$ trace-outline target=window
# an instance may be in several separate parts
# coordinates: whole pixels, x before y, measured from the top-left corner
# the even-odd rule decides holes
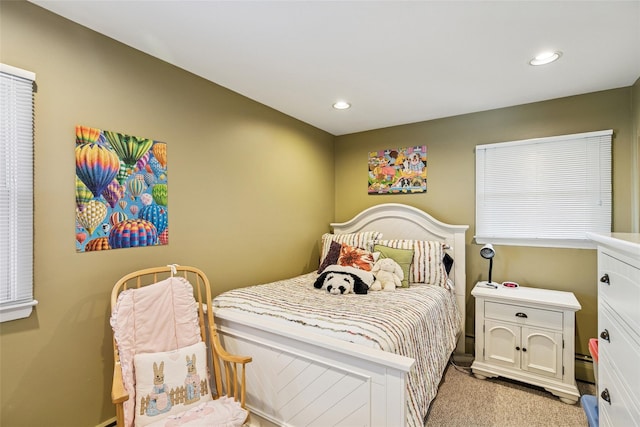
[[[6,321],[28,317],[37,301],[33,300],[33,110],[35,74],[0,63],[0,321]]]
[[[594,246],[586,236],[587,231],[610,232],[612,203],[611,190],[611,148],[612,130],[476,146],[476,240],[478,244],[489,243],[512,245],[578,248],[589,248]]]

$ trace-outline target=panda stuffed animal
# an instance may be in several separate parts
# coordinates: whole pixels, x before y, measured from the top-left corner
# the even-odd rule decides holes
[[[351,293],[360,294],[367,294],[370,287],[375,279],[372,273],[364,270],[359,269],[349,266],[331,265],[322,272],[315,281],[314,286],[317,289],[324,289],[331,294],[338,295]]]

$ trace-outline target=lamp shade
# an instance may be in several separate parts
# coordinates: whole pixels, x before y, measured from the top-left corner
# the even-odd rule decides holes
[[[481,256],[486,259],[490,259],[494,257],[495,255],[495,251],[492,245],[493,244],[485,244],[480,251]]]
[[[493,259],[495,255],[495,251],[492,245],[493,244],[486,244],[481,248],[480,253],[482,257],[489,260],[489,262],[488,283],[492,283],[492,271]]]

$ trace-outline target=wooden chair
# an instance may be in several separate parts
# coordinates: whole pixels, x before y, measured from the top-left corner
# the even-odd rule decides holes
[[[245,407],[245,368],[247,363],[251,362],[252,357],[229,354],[222,346],[218,336],[210,303],[212,298],[209,280],[202,271],[193,267],[172,265],[164,267],[148,268],[127,274],[116,283],[112,291],[111,302],[114,354],[115,365],[113,375],[112,400],[116,407],[117,425],[128,427],[134,423],[130,416],[124,413],[133,410],[124,407],[128,405],[135,405],[135,399],[130,400],[130,395],[135,393],[135,389],[130,391],[131,387],[130,380],[125,376],[131,376],[131,361],[121,361],[122,344],[118,329],[123,327],[116,318],[119,301],[122,293],[131,289],[141,289],[175,277],[182,283],[182,277],[193,287],[193,307],[197,306],[197,319],[193,314],[193,321],[199,324],[193,327],[193,335],[206,344],[209,374],[214,376],[210,381],[209,388],[214,401],[225,395],[225,402],[232,398],[246,411],[245,423],[249,415]],[[182,284],[183,293],[191,294],[191,290]],[[128,366],[123,375],[123,363]],[[161,349],[167,351],[176,350],[176,348]],[[133,411],[134,420],[138,414]],[[199,339],[197,335],[197,327],[199,327]],[[184,297],[190,299],[191,295]],[[131,350],[126,350],[129,355]],[[174,279],[168,281],[173,283]]]

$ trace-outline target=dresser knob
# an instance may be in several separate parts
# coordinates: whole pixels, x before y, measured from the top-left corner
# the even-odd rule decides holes
[[[610,404],[611,404],[610,394],[609,393],[608,389],[605,388],[602,392],[601,394],[601,398]]]
[[[605,274],[600,278],[600,282],[604,283],[609,285],[610,284],[610,280],[608,274]]]
[[[522,318],[526,318],[528,317],[525,313],[519,312],[514,315],[517,317]]]
[[[600,334],[600,338],[601,338],[609,342],[610,342],[610,337],[609,333],[607,329],[604,329]]]

